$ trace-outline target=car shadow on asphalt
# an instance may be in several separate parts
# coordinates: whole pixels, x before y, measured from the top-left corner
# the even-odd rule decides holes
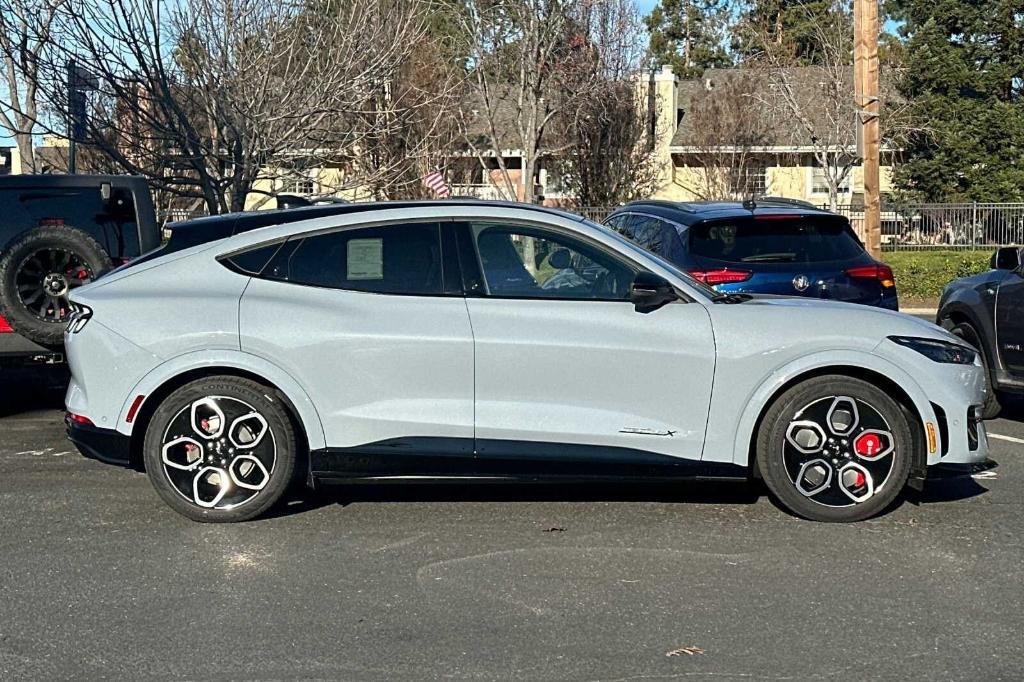
[[[485,503],[528,502],[641,502],[722,505],[753,505],[763,496],[768,497],[773,506],[791,515],[772,498],[761,482],[688,482],[663,482],[583,483],[561,484],[546,483],[428,484],[390,483],[332,484],[313,489],[299,489],[261,518],[277,518],[295,515],[334,505],[343,507],[356,503],[476,502]],[[916,506],[967,499],[985,494],[989,490],[974,479],[969,472],[938,472],[929,478],[922,492],[907,488],[896,504],[909,503]]]
[[[333,505],[347,506],[354,503],[394,502],[472,502],[491,503],[514,502],[639,502],[732,505],[753,505],[764,493],[763,486],[756,482],[629,482],[618,483],[560,483],[538,482],[508,483],[361,483],[357,484],[341,483],[320,486],[315,490],[297,490],[283,503],[278,505],[262,518],[290,516]]]
[[[42,410],[62,410],[68,381],[68,372],[66,367],[51,367],[43,366],[35,368],[10,368],[0,369],[0,417],[5,417]]]

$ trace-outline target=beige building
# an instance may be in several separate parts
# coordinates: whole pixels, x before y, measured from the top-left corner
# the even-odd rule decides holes
[[[650,80],[655,90],[658,165],[664,170],[655,197],[682,201],[764,195],[800,199],[823,205],[831,203],[830,176],[837,191],[836,204],[843,206],[863,204],[863,166],[857,161],[852,89],[831,81],[821,69],[806,67],[771,73],[730,69],[710,69],[699,79],[681,82],[667,65]],[[891,191],[893,150],[883,148],[881,192]],[[827,157],[830,171],[818,159]]]

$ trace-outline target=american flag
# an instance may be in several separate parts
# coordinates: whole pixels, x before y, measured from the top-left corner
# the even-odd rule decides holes
[[[444,177],[440,170],[435,170],[422,177],[423,185],[432,190],[437,198],[446,198],[450,196],[450,189],[445,181]]]

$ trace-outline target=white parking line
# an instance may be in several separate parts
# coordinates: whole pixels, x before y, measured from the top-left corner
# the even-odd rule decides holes
[[[988,438],[1006,441],[1020,444],[1024,444],[1024,439],[992,433],[987,433]]]

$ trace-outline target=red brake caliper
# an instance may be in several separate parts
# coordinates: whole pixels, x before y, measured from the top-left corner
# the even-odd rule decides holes
[[[857,454],[867,457],[871,457],[878,453],[881,448],[881,440],[877,434],[868,433],[861,436],[854,441],[854,447]]]

